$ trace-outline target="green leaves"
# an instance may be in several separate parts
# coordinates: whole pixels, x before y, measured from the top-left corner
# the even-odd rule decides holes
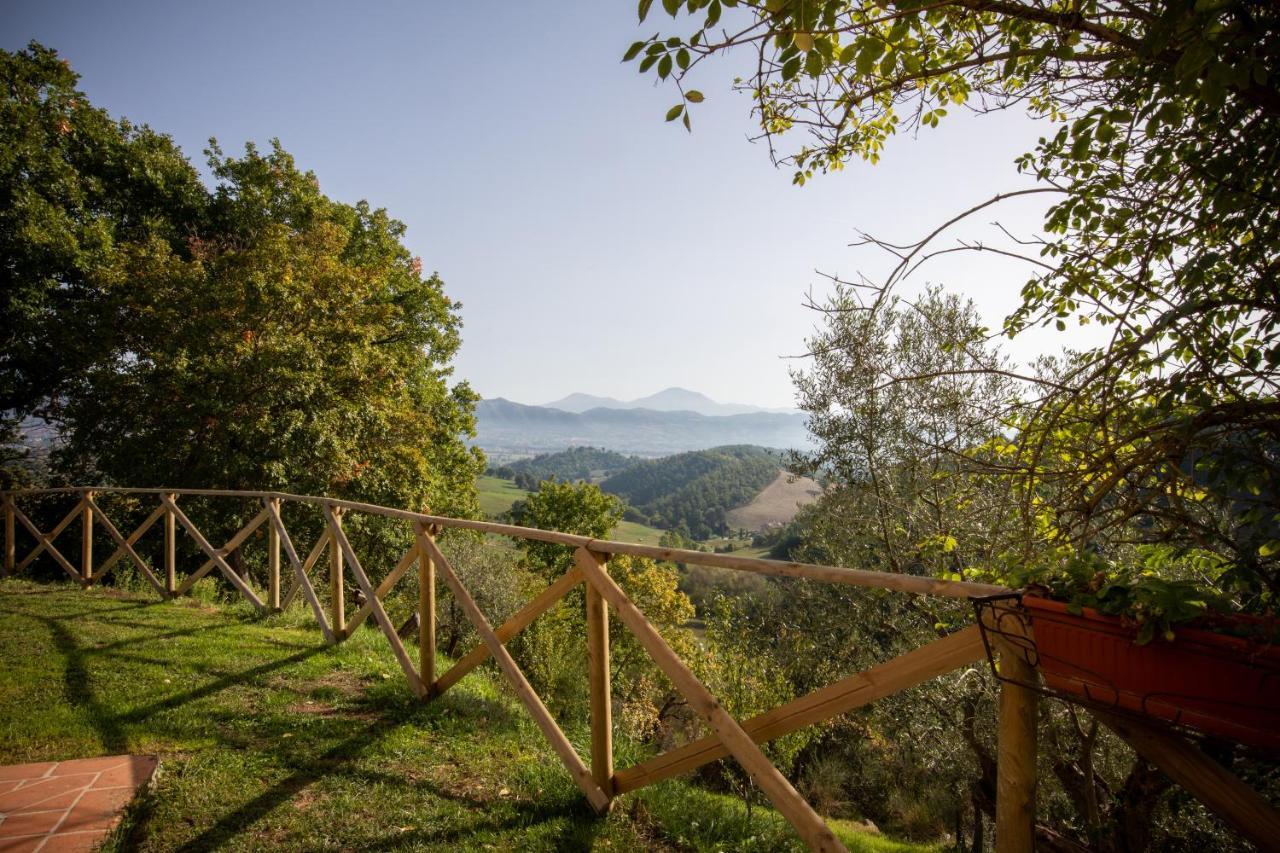
[[[684,111],[684,104],[677,104],[667,111],[665,121],[670,122],[678,118]]]

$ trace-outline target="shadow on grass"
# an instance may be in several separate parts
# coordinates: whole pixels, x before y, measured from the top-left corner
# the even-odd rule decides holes
[[[322,725],[301,738],[286,740],[303,723],[297,711],[248,717],[238,709],[219,707],[201,713],[222,749],[263,752],[287,775],[239,806],[228,804],[224,814],[176,849],[189,851],[252,845],[253,826],[279,807],[285,807],[318,781],[331,777],[374,789],[394,787],[457,803],[476,814],[462,826],[425,827],[402,831],[388,825],[385,836],[362,840],[360,849],[397,850],[432,844],[465,846],[467,837],[476,833],[500,833],[539,828],[540,843],[555,849],[589,849],[604,824],[579,797],[554,795],[533,802],[517,800],[492,801],[452,791],[434,782],[361,766],[368,754],[403,726],[447,736],[453,729],[511,731],[520,725],[523,715],[499,698],[454,690],[425,705],[408,695],[399,681],[369,681],[366,674],[363,686],[329,716],[312,717],[306,726]],[[62,662],[63,693],[68,704],[82,710],[105,754],[129,753],[139,724],[231,688],[242,687],[331,650],[329,646],[270,641],[282,656],[236,670],[209,673],[208,680],[181,692],[125,711],[112,707],[106,696],[96,696],[91,675],[113,659],[163,669],[168,661],[137,647],[160,641],[214,636],[239,629],[239,623],[202,625],[180,630],[146,631],[160,626],[111,618],[94,620],[139,629],[139,636],[98,644],[86,643],[76,630],[79,620],[113,612],[154,606],[152,602],[141,602],[51,617],[22,608],[0,608],[0,612],[30,619],[44,626]],[[131,806],[113,847],[132,850],[145,842],[152,819],[162,805],[146,792]],[[282,688],[299,696],[316,696],[312,685],[292,684]]]

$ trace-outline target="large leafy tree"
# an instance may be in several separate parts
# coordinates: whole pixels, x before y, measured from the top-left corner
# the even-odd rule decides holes
[[[5,206],[6,340],[4,370],[5,409],[43,416],[59,426],[63,442],[55,461],[63,476],[143,486],[274,489],[355,497],[381,503],[465,514],[474,511],[474,475],[483,468],[481,455],[462,442],[473,430],[474,395],[464,383],[449,385],[450,363],[460,342],[458,307],[403,245],[403,225],[364,202],[350,206],[325,197],[314,174],[301,171],[278,143],[264,153],[249,145],[241,158],[227,157],[214,145],[208,154],[215,185],[210,191],[169,139],[110,120],[74,89],[75,76],[52,52],[34,45],[27,52],[3,55],[7,86],[3,191],[17,203]]]
[[[77,75],[52,50],[33,43],[26,51],[0,53],[0,299],[0,433],[26,414],[51,415],[67,379],[114,345],[111,339],[80,337],[74,322],[97,313],[102,295],[90,278],[124,243],[154,240],[180,250],[187,226],[199,226],[207,194],[196,173],[169,138],[145,128],[117,121],[92,105],[76,87]]]
[[[643,70],[675,83],[682,97],[667,117],[685,119],[704,95],[686,84],[696,67],[719,54],[749,53],[753,71],[738,84],[753,97],[755,118],[776,162],[792,166],[798,184],[859,158],[876,162],[894,134],[937,125],[951,110],[1021,108],[1058,124],[1017,166],[1034,184],[1013,194],[1042,194],[1053,200],[1040,234],[1020,235],[1006,243],[936,244],[944,233],[1008,195],[983,200],[910,246],[878,244],[900,256],[892,275],[864,289],[859,309],[885,311],[895,287],[929,258],[955,250],[996,251],[1026,259],[1032,271],[1003,330],[1013,336],[1036,324],[1096,324],[1109,329],[1107,341],[1048,372],[1025,376],[1028,404],[1003,426],[1020,437],[997,470],[1023,479],[1024,518],[1034,519],[1036,497],[1051,492],[1054,523],[1076,543],[1094,543],[1139,521],[1145,538],[1230,552],[1244,596],[1271,600],[1277,592],[1275,527],[1280,435],[1280,254],[1280,6],[1263,0],[1092,0],[1070,4],[1032,0],[788,0],[663,2],[673,18],[687,11],[693,32],[638,41],[625,54]]]

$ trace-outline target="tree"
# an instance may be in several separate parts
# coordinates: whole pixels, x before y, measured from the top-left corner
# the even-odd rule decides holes
[[[65,382],[114,345],[109,325],[99,330],[105,337],[84,339],[72,323],[99,312],[103,295],[95,279],[96,271],[112,263],[123,245],[154,240],[180,252],[189,227],[199,227],[208,196],[195,171],[168,137],[109,117],[105,111],[93,107],[76,87],[77,75],[50,49],[33,42],[25,51],[0,53],[0,259],[0,430],[27,415],[53,416]]]
[[[889,278],[866,288],[860,308],[884,311],[896,286],[930,258],[957,250],[992,251],[1025,259],[1034,270],[1003,330],[1013,336],[1036,324],[1099,323],[1112,331],[1107,344],[1076,355],[1054,371],[1020,376],[1032,391],[1016,423],[1018,446],[997,470],[1020,479],[1024,515],[1031,517],[1035,495],[1050,488],[1055,526],[1081,546],[1140,520],[1149,539],[1231,551],[1239,572],[1233,580],[1245,600],[1275,601],[1280,538],[1240,536],[1241,527],[1276,530],[1280,432],[1280,282],[1280,214],[1280,8],[1260,0],[1097,0],[1067,7],[1030,0],[901,2],[774,0],[744,3],[703,0],[663,2],[669,14],[698,16],[689,37],[657,35],[633,44],[624,57],[677,86],[683,98],[667,117],[677,119],[705,97],[684,84],[693,69],[713,56],[749,51],[756,70],[739,86],[751,93],[761,132],[775,161],[794,167],[797,184],[858,158],[877,162],[891,135],[937,125],[952,108],[969,106],[979,112],[1017,106],[1060,124],[1017,164],[1036,185],[979,203],[910,246],[870,239],[900,259]],[[1035,193],[1055,197],[1042,233],[996,245],[971,242],[939,248],[935,239],[961,220],[1009,196]],[[732,24],[716,30],[724,8],[736,7]],[[798,129],[806,140],[786,151],[779,148]]]
[[[586,711],[585,595],[576,587],[555,607],[521,635],[516,644],[533,681],[562,713],[580,714]],[[610,621],[611,681],[618,723],[633,737],[649,739],[658,738],[662,725],[684,703],[645,651],[619,620]],[[694,615],[693,603],[678,589],[678,576],[673,566],[642,557],[615,554],[609,561],[607,571],[679,655],[696,667],[696,641],[685,625]],[[522,525],[598,538],[607,538],[622,517],[622,502],[593,484],[560,482],[549,478],[524,504],[516,521]],[[547,580],[555,580],[573,564],[573,551],[565,546],[531,540],[521,540],[526,565]]]
[[[63,443],[55,459],[62,476],[149,486],[282,490],[331,495],[464,515],[475,513],[474,478],[483,468],[483,456],[461,440],[474,432],[474,394],[463,382],[449,387],[450,362],[460,344],[458,307],[402,244],[404,225],[364,203],[345,205],[322,195],[315,175],[300,170],[277,142],[267,154],[249,144],[242,158],[226,157],[214,143],[207,155],[216,185],[209,191],[168,139],[112,123],[73,89],[75,77],[50,51],[34,46],[23,54],[3,56],[9,85],[3,108],[21,122],[14,155],[30,161],[50,121],[55,139],[65,123],[69,137],[39,162],[57,181],[7,188],[25,198],[15,230],[5,230],[15,260],[5,265],[24,295],[8,304],[20,337],[5,369],[12,408],[45,416],[59,427]],[[61,353],[48,370],[26,354]],[[141,187],[115,173],[150,175]]]
[[[537,491],[513,508],[514,521],[519,525],[603,539],[609,536],[622,518],[623,504],[618,498],[604,492],[596,485],[583,482],[560,482],[553,478],[542,482]],[[526,561],[533,570],[551,579],[560,576],[572,563],[572,550],[566,546],[553,543],[523,540]]]

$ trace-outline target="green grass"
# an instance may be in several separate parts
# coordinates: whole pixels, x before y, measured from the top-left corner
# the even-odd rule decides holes
[[[512,481],[485,475],[477,479],[478,496],[481,510],[485,516],[492,518],[508,511],[514,502],[525,499],[531,493],[516,486]]]
[[[135,802],[107,849],[404,850],[508,849],[512,850],[801,849],[777,814],[757,807],[748,821],[741,803],[674,780],[626,796],[606,819],[594,815],[527,715],[486,666],[428,705],[411,698],[383,636],[366,627],[338,647],[325,647],[297,613],[259,619],[241,604],[215,608],[188,601],[164,603],[111,591],[0,580],[0,764],[124,753],[156,753],[162,761],[149,790]],[[856,832],[851,849],[887,852],[929,848],[893,847]],[[580,746],[588,741],[583,725],[567,725],[566,732]]]
[[[531,493],[516,486],[512,481],[485,475],[477,479],[478,496],[481,510],[487,517],[493,518],[509,510],[514,502],[525,499]],[[622,521],[615,529],[612,535],[615,540],[652,545],[658,545],[663,531],[637,523]]]
[[[611,537],[618,541],[658,546],[664,531],[638,523],[629,521],[621,521],[614,529]]]

